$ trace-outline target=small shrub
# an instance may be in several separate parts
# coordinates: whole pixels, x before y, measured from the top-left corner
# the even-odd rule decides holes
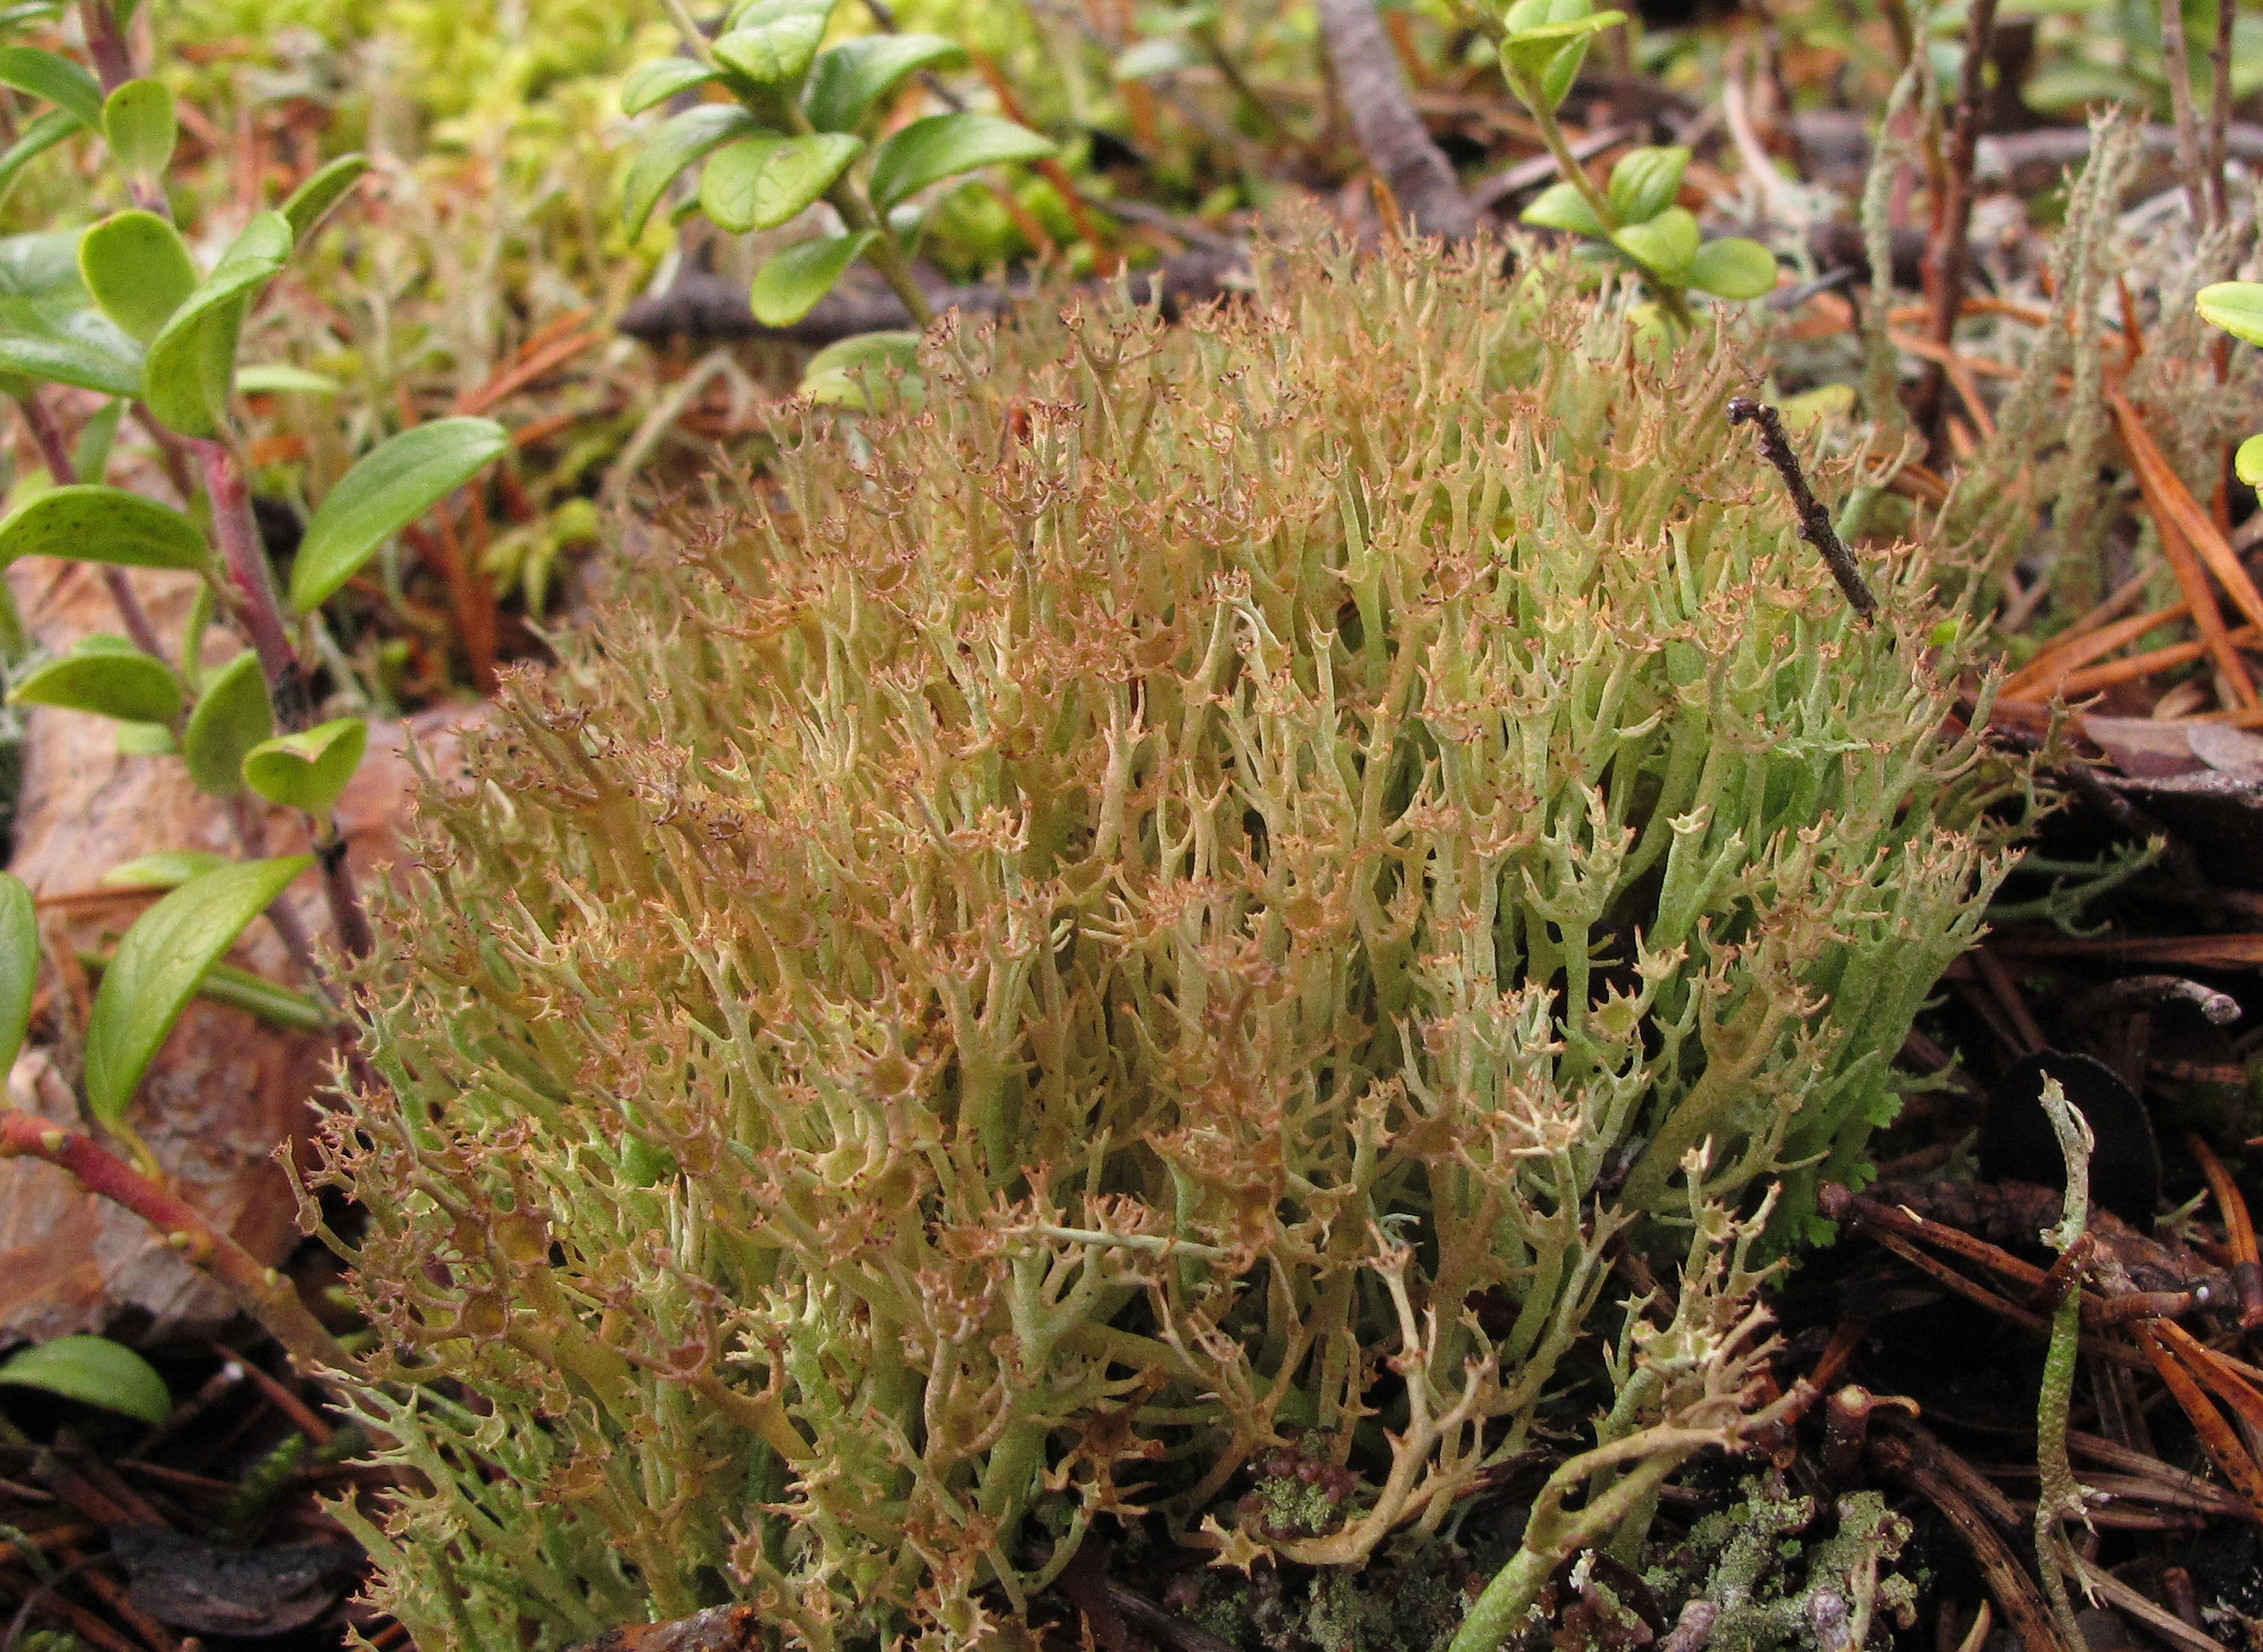
[[[1504,278],[1497,251],[1464,257],[1284,255],[1246,305],[1171,329],[1120,305],[979,334],[944,322],[921,351],[918,413],[781,414],[774,474],[618,581],[624,596],[551,678],[514,677],[464,789],[430,789],[425,865],[366,981],[371,1058],[393,1084],[335,1125],[330,1174],[369,1211],[357,1277],[387,1348],[362,1402],[418,1480],[372,1541],[385,1599],[427,1648],[554,1644],[739,1597],[812,1647],[917,1632],[958,1645],[1055,1577],[1091,1521],[1137,1506],[1225,1559],[1357,1564],[1395,1531],[1429,1536],[1480,1472],[1534,1445],[1542,1401],[1592,1383],[1621,1439],[1694,1392],[1717,1420],[1755,1368],[1749,1309],[1725,1300],[1576,1356],[1621,1243],[1691,1255],[1691,1295],[1751,1292],[1750,1225],[1707,1215],[1784,1182],[1779,1237],[1810,1219],[1816,1176],[1859,1176],[1866,1134],[1896,1106],[1888,1065],[1938,970],[1972,936],[1997,868],[1975,827],[1990,788],[1928,645],[1943,628],[1921,547],[1870,557],[1882,623],[1860,624],[1795,529],[1778,481],[1722,415],[1752,341],[1715,318],[1662,363],[1617,293],[1598,303],[1556,271]],[[1326,1465],[1327,1510],[1236,1509],[1289,1444]]]

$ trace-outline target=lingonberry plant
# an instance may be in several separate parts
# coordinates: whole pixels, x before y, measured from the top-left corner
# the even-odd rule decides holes
[[[143,868],[152,883],[179,885],[134,925],[103,969],[86,1031],[85,1103],[95,1122],[133,1144],[126,1109],[172,1022],[246,926],[267,910],[320,997],[326,973],[281,890],[319,864],[340,949],[361,952],[368,930],[331,813],[363,753],[368,731],[359,717],[318,721],[302,644],[307,620],[396,533],[475,474],[508,445],[504,430],[486,419],[447,419],[417,426],[378,443],[328,489],[305,527],[286,591],[280,589],[254,515],[238,388],[276,382],[285,363],[237,367],[238,341],[251,306],[367,169],[350,155],[318,169],[278,207],[252,213],[209,270],[201,270],[171,217],[167,183],[179,126],[171,93],[134,63],[131,3],[82,5],[90,69],[61,52],[20,43],[0,47],[0,79],[49,102],[0,160],[2,177],[37,148],[84,142],[102,156],[84,204],[91,224],[0,243],[0,391],[12,400],[46,465],[47,486],[23,489],[0,525],[0,567],[32,556],[99,564],[124,635],[93,635],[62,658],[38,658],[7,610],[11,698],[116,719],[122,750],[184,763],[197,788],[232,806],[246,860]],[[173,490],[169,498],[108,482],[115,436],[128,414],[152,442]],[[199,582],[182,636],[160,638],[128,570],[171,570]],[[12,902],[0,944],[10,981],[35,968],[38,940],[25,902]],[[301,811],[315,855],[268,857],[264,806]],[[38,1151],[43,1132],[12,1133],[0,1151]],[[66,404],[84,415],[80,440],[68,440]]]
[[[751,305],[759,321],[781,327],[803,318],[860,257],[880,272],[921,329],[932,319],[931,307],[912,275],[921,217],[917,198],[928,186],[984,166],[1050,156],[1050,142],[1010,120],[968,109],[930,114],[880,138],[874,130],[898,88],[915,73],[964,60],[960,47],[940,35],[899,33],[849,38],[820,52],[836,0],[735,0],[712,41],[681,0],[669,0],[688,56],[667,57],[639,69],[623,91],[623,108],[632,115],[690,92],[704,100],[670,116],[649,136],[629,176],[622,210],[627,230],[636,235],[679,174],[702,161],[695,208],[731,234],[781,227],[822,200],[838,223],[770,256],[752,279]]]
[[[1662,309],[1683,324],[1688,321],[1687,292],[1693,289],[1733,301],[1762,296],[1776,286],[1776,263],[1766,248],[1744,237],[1703,238],[1698,221],[1677,199],[1691,151],[1684,147],[1644,146],[1629,150],[1615,164],[1607,187],[1599,187],[1571,151],[1556,115],[1595,35],[1626,20],[1623,11],[1594,9],[1591,0],[1517,0],[1497,15],[1485,5],[1464,5],[1462,13],[1494,42],[1503,79],[1530,114],[1563,176],[1522,213],[1524,223],[1594,238],[1640,271]]]
[[[368,1213],[346,1254],[383,1347],[357,1391],[403,1488],[386,1518],[342,1508],[381,1565],[378,1595],[427,1649],[554,1645],[739,1599],[798,1645],[972,1645],[1064,1570],[1094,1521],[1134,1515],[1218,1560],[1357,1566],[1387,1542],[1437,1537],[1465,1493],[1583,1412],[1600,1418],[1464,1629],[1463,1652],[1490,1652],[1570,1545],[1633,1546],[1674,1465],[1765,1418],[1768,1339],[1753,1293],[1772,1248],[1811,1230],[1817,1177],[1860,1176],[1867,1136],[1898,1104],[1890,1064],[1939,970],[1973,935],[1998,870],[1984,810],[2014,787],[1952,712],[1961,621],[1938,610],[1925,547],[1862,549],[1876,618],[1856,616],[1726,407],[1754,371],[1736,318],[1708,314],[1669,355],[1640,348],[1636,294],[1584,295],[1561,264],[1408,245],[1375,256],[1262,250],[1250,299],[1176,327],[1112,302],[973,332],[945,318],[920,345],[918,409],[889,372],[864,372],[865,412],[781,411],[776,464],[727,516],[685,519],[548,679],[514,676],[470,760],[477,784],[428,794],[419,886],[396,897],[365,977],[379,1074],[328,1130],[330,1179]],[[1289,1446],[1329,1469],[1324,1499],[1244,1504],[1250,1472]],[[1632,1244],[1679,1283],[1610,1332],[1610,1258]]]
[[[2247,344],[2263,346],[2263,282],[2227,281],[2208,285],[2196,295],[2196,308],[2206,320]],[[2247,438],[2235,452],[2234,466],[2239,478],[2251,485],[2263,485],[2263,433]]]

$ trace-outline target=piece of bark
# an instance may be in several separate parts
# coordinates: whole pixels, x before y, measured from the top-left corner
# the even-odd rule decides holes
[[[336,1048],[331,1038],[282,1031],[241,1010],[194,1000],[158,1054],[128,1117],[183,1198],[263,1261],[278,1263],[297,1241],[294,1201],[274,1152],[305,1135]],[[196,791],[178,759],[118,756],[114,724],[83,712],[31,708],[11,868],[43,901],[42,932],[51,958],[69,958],[79,949],[109,950],[152,897],[104,892],[101,876],[118,862],[164,850],[193,848],[242,859],[245,851],[224,806]],[[93,1331],[147,1344],[212,1335],[237,1317],[233,1300],[180,1259],[139,1218],[86,1194],[62,1171],[32,1158],[0,1161],[0,1343]],[[88,567],[30,559],[9,573],[29,631],[57,654],[88,632],[116,629],[105,590]],[[399,729],[373,730],[373,755],[340,806],[352,860],[362,869],[397,857],[391,830],[402,808],[405,768],[386,754],[401,740]],[[8,1079],[14,1104],[72,1124],[68,1086],[38,1073],[59,1065],[52,1051],[32,1049]],[[132,579],[162,637],[179,637],[194,586],[184,575],[135,573]],[[279,982],[305,989],[269,923],[252,924],[231,960]],[[295,853],[306,846],[295,816],[276,810],[263,818],[269,854]],[[307,877],[287,898],[313,935],[325,934],[328,915],[316,879]],[[62,1020],[83,1029],[83,1006],[64,1002]]]
[[[1375,173],[1384,181],[1419,234],[1460,241],[1474,233],[1477,218],[1450,165],[1421,123],[1400,73],[1398,57],[1371,0],[1317,0],[1324,45],[1358,143]]]

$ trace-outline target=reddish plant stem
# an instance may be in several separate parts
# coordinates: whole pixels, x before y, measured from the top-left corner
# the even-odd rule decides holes
[[[305,1307],[285,1277],[260,1263],[230,1237],[213,1228],[198,1212],[104,1149],[88,1136],[15,1108],[0,1110],[0,1158],[21,1157],[39,1158],[69,1172],[82,1187],[137,1214],[165,1236],[169,1245],[227,1289],[249,1313],[282,1345],[304,1375],[352,1369],[348,1355]]]
[[[161,463],[183,505],[190,504],[197,489],[190,463],[191,455],[188,445],[183,439],[168,429],[155,418],[144,402],[137,401],[132,404],[133,416],[156,445]]]
[[[1985,71],[1994,31],[1996,0],[1973,0],[1969,20],[1956,121],[1941,177],[1941,196],[1934,202],[1933,223],[1925,254],[1924,274],[1930,305],[1929,338],[1945,352],[1951,347],[1969,273],[1972,177],[1987,98]],[[1928,362],[1917,391],[1913,422],[1938,447],[1946,381],[1946,366],[1938,359]]]
[[[2163,66],[2171,95],[2176,159],[2190,219],[2196,229],[2203,229],[2211,225],[2210,204],[2202,177],[2202,156],[2192,94],[2189,55],[2180,0],[2161,0]]]
[[[79,10],[89,53],[93,60],[102,88],[105,96],[136,75],[129,45],[116,22],[115,13],[105,0],[80,0]]]
[[[265,912],[289,954],[305,980],[336,1007],[337,997],[310,937],[297,912],[283,896],[278,896]],[[251,795],[240,792],[228,802],[233,824],[246,853],[255,860],[264,859],[269,852],[262,803]]]
[[[197,454],[211,505],[214,528],[228,573],[237,615],[258,655],[274,701],[278,724],[289,732],[305,726],[305,695],[296,657],[291,647],[271,569],[251,508],[248,479],[235,454],[224,442],[198,440],[192,444]]]
[[[18,398],[18,409],[57,485],[74,485],[79,481],[75,465],[54,417],[34,391]],[[167,654],[144,608],[123,569],[104,564],[101,569],[102,578],[130,640],[143,652],[162,659]]]
[[[333,937],[342,952],[351,960],[367,956],[373,945],[373,936],[347,861],[346,845],[335,835],[333,826],[332,839],[319,849],[325,892],[331,911]]]

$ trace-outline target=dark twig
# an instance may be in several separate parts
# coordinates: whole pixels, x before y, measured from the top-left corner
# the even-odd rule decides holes
[[[1970,14],[1956,122],[1945,163],[1945,187],[1927,246],[1924,272],[1931,309],[1929,337],[1944,350],[1950,349],[1969,273],[1972,183],[1978,142],[1988,102],[1985,75],[1995,22],[1996,0],[1973,0]],[[1913,422],[1937,445],[1946,379],[1945,364],[1929,359],[1917,394]]]
[[[1472,234],[1476,217],[1448,162],[1419,120],[1400,73],[1399,62],[1372,0],[1319,0],[1318,10],[1324,43],[1361,149],[1373,170],[1413,220],[1416,233],[1461,241]]]
[[[2163,64],[2171,95],[2177,164],[2189,214],[2196,230],[2211,226],[2210,200],[2204,184],[2202,150],[2191,84],[2190,61],[2180,0],[2161,0]]]
[[[1759,427],[1763,454],[1780,474],[1795,508],[1799,535],[1821,554],[1855,613],[1867,624],[1875,622],[1878,604],[1852,556],[1839,537],[1827,509],[1813,496],[1775,407],[1741,396],[1729,399],[1727,416],[1731,426],[1754,423]]]
[[[2216,33],[2211,50],[2212,91],[2209,137],[2206,157],[2206,181],[2212,226],[2220,226],[2229,222],[2226,174],[2228,159],[2230,111],[2233,101],[2231,82],[2233,29],[2238,8],[2229,0],[2219,0]]]

